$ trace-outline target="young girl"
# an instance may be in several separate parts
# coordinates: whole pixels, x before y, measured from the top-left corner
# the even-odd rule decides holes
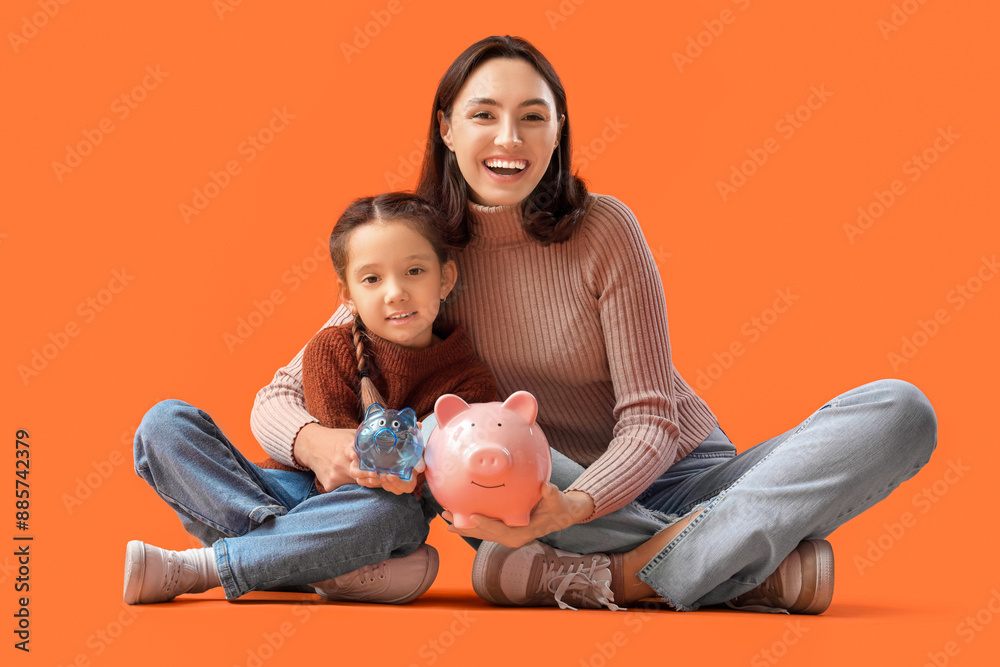
[[[126,548],[124,599],[129,604],[169,601],[181,593],[200,592],[222,584],[229,600],[252,590],[310,586],[325,599],[403,604],[417,598],[433,583],[438,563],[436,550],[425,544],[429,512],[412,494],[421,476],[412,474],[410,481],[361,471],[355,460],[351,467],[354,484],[323,486],[309,468],[285,466],[271,459],[257,466],[248,461],[228,442],[205,413],[179,401],[165,401],[148,412],[135,437],[136,470],[175,509],[187,529],[207,546],[175,553],[133,540]],[[339,219],[331,235],[330,248],[343,302],[353,315],[353,322],[323,329],[309,343],[301,360],[307,408],[324,428],[356,429],[366,408],[375,401],[395,410],[410,406],[419,415],[428,415],[440,394],[456,393],[470,403],[496,400],[497,386],[491,371],[476,356],[467,334],[459,327],[434,333],[433,326],[440,306],[455,286],[458,271],[440,231],[439,215],[423,200],[408,193],[391,193],[355,200]]]
[[[468,402],[488,402],[496,399],[496,383],[490,370],[475,356],[471,342],[462,327],[456,327],[442,339],[431,330],[439,309],[456,283],[457,270],[440,235],[437,214],[418,197],[405,193],[391,193],[357,200],[349,206],[336,225],[330,240],[331,257],[340,282],[340,298],[352,315],[352,322],[323,329],[305,347],[303,362],[304,395],[308,411],[326,428],[357,428],[360,414],[375,402],[392,409],[412,408],[418,416],[430,414],[438,397],[448,392],[462,396]],[[358,483],[402,493],[414,490],[417,475],[405,484],[395,476],[355,470]],[[261,468],[295,470],[270,458],[259,464]]]

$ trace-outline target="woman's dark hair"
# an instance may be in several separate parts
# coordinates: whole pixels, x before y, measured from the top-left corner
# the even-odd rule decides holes
[[[450,259],[455,246],[443,234],[444,224],[438,210],[415,194],[403,192],[391,192],[373,196],[359,198],[350,203],[336,223],[330,237],[329,246],[333,266],[342,284],[346,285],[346,274],[348,262],[348,244],[353,231],[366,224],[373,223],[381,224],[396,222],[408,225],[428,241],[442,265]],[[365,340],[368,335],[359,315],[355,313],[352,331],[360,377],[359,396],[363,413],[373,402],[387,407],[384,400],[372,381],[373,364],[365,348]]]
[[[428,141],[417,189],[418,194],[439,208],[445,217],[446,229],[457,247],[463,247],[471,240],[468,212],[468,186],[460,171],[455,154],[447,148],[440,135],[439,110],[450,120],[454,101],[470,75],[479,65],[496,58],[519,59],[528,62],[548,84],[555,98],[557,117],[565,116],[558,145],[545,173],[537,186],[521,204],[525,228],[530,236],[544,245],[563,242],[569,239],[586,209],[588,198],[587,188],[581,179],[571,173],[571,127],[564,88],[552,65],[537,49],[524,39],[510,36],[491,36],[471,45],[453,62],[440,81],[432,108]]]

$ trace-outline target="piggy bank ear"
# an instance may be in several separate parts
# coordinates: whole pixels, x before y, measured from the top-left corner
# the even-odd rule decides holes
[[[367,410],[364,417],[364,421],[368,421],[374,418],[377,418],[383,416],[385,411],[382,405],[378,403],[373,403]]]
[[[415,428],[417,420],[415,412],[411,408],[408,407],[399,412],[401,420],[407,428]]]
[[[445,394],[438,398],[435,404],[434,413],[439,426],[447,426],[454,419],[461,414],[468,410],[470,406],[458,396],[451,394]]]
[[[517,391],[506,399],[503,404],[503,408],[514,412],[519,415],[530,425],[534,423],[537,415],[537,402],[534,396],[528,392],[524,391]]]

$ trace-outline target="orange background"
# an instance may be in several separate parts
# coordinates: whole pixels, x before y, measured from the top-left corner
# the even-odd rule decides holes
[[[985,664],[1000,648],[1000,576],[996,570],[996,433],[988,421],[995,411],[999,282],[983,263],[1000,251],[996,196],[998,138],[996,8],[933,2],[772,3],[718,0],[650,8],[652,3],[536,0],[490,4],[407,1],[345,3],[215,4],[210,0],[158,3],[10,0],[0,9],[3,183],[0,265],[5,286],[1,432],[11,443],[18,428],[31,433],[31,653],[12,649],[15,567],[12,545],[0,555],[4,657],[50,665],[172,663],[243,665],[312,662],[401,665],[506,664],[524,655],[534,664],[593,665],[702,660],[703,664]],[[182,398],[208,411],[251,459],[261,454],[247,423],[253,396],[325,320],[334,304],[333,269],[311,259],[349,199],[415,183],[407,162],[424,142],[433,90],[448,64],[466,45],[495,32],[526,36],[551,59],[568,91],[578,165],[593,191],[615,195],[636,211],[666,285],[675,364],[706,399],[740,450],[791,427],[835,394],[878,377],[900,377],[921,386],[938,411],[940,445],[928,467],[884,502],[834,533],[838,591],[830,611],[817,619],[725,612],[639,614],[496,609],[471,596],[471,550],[435,522],[431,540],[441,552],[443,570],[428,596],[409,607],[292,604],[308,597],[255,594],[227,604],[218,590],[182,602],[122,610],[123,547],[130,538],[182,549],[192,545],[173,514],[131,470],[131,434],[147,408],[162,398]],[[231,160],[240,171],[187,223],[180,210]],[[269,124],[276,108],[294,116],[250,162],[240,144]],[[724,200],[717,184],[768,145],[767,160]],[[103,124],[114,128],[69,172],[52,166]],[[244,342],[227,346],[225,335],[276,295],[278,302]],[[895,201],[858,236],[844,230],[881,196],[885,202],[898,179]],[[785,313],[767,313],[780,289],[799,297]],[[0,516],[12,537],[15,507],[8,489]],[[376,35],[354,54],[343,50],[367,26]],[[904,337],[919,345],[904,364],[889,358],[904,351]],[[926,151],[933,164],[916,173],[910,160]],[[781,119],[798,111],[801,121],[792,133]],[[674,53],[694,54],[679,70]]]

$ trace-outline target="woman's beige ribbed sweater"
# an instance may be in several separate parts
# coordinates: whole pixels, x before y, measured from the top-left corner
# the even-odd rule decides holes
[[[551,447],[588,468],[569,489],[586,491],[595,501],[594,518],[616,510],[636,497],[670,466],[695,448],[718,424],[714,415],[671,364],[663,286],[639,225],[629,208],[611,196],[593,195],[590,209],[568,242],[543,246],[530,239],[523,229],[518,206],[488,207],[471,204],[473,241],[458,255],[459,283],[438,317],[444,325],[461,324],[471,337],[477,353],[495,372],[502,398],[520,389],[532,392],[539,401],[539,421]],[[302,351],[257,394],[251,421],[254,434],[271,457],[291,465],[292,442],[303,425],[316,421],[305,409],[301,382]],[[333,326],[349,319],[343,307],[324,326]]]

